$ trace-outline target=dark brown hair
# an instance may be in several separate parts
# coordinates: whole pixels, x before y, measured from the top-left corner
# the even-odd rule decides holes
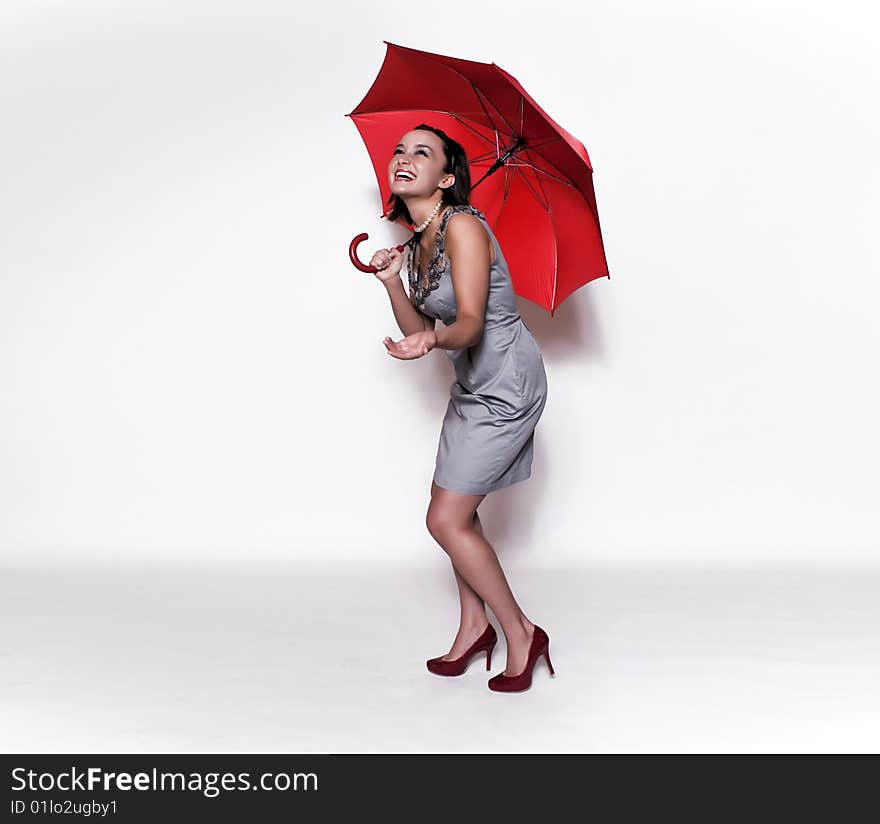
[[[455,175],[455,180],[451,187],[442,189],[441,202],[445,205],[469,205],[471,186],[469,165],[464,147],[440,129],[421,122],[415,129],[431,131],[439,137],[443,145],[445,158],[444,173]],[[388,208],[383,216],[393,223],[401,218],[410,225],[414,224],[403,199],[392,192],[387,202]]]

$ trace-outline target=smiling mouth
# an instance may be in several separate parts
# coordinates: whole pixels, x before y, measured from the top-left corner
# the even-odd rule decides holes
[[[416,178],[409,176],[403,175],[400,173],[395,173],[395,180],[399,182],[410,182]]]

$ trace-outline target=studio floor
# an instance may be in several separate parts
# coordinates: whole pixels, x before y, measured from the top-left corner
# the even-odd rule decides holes
[[[548,631],[555,677],[540,660],[530,691],[514,694],[493,693],[486,679],[504,668],[506,652],[500,631],[489,673],[482,654],[460,678],[444,678],[427,672],[424,659],[447,652],[457,628],[457,599],[450,567],[364,571],[286,567],[72,566],[0,566],[0,750],[9,753],[287,752],[292,753],[495,753],[878,752],[880,742],[880,568],[591,568],[557,571],[507,570],[512,589],[529,617]]]

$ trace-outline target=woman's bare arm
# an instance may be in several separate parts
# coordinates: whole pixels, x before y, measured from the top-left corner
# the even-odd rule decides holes
[[[447,254],[454,268],[453,286],[457,309],[455,322],[435,332],[438,348],[457,349],[476,345],[482,337],[485,320],[485,309],[488,296],[491,259],[486,231],[479,219],[467,213],[460,213],[450,216],[446,229],[446,244]]]
[[[401,278],[393,278],[385,284],[391,303],[393,312],[398,325],[403,335],[406,336],[429,329],[434,329],[435,321],[417,310],[410,300],[406,292]]]

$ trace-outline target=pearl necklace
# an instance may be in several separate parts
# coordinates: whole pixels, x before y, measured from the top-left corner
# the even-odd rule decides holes
[[[432,211],[429,215],[427,219],[420,225],[414,229],[414,233],[421,233],[429,225],[432,220],[436,215],[439,209],[443,202],[441,198],[437,203]]]

